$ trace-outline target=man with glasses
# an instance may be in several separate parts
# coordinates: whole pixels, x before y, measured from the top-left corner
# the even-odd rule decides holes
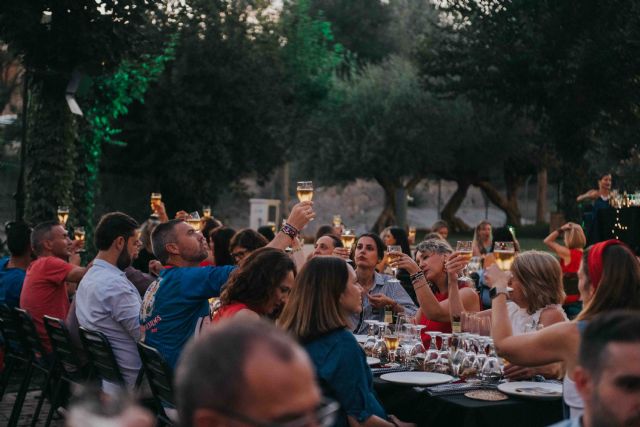
[[[187,341],[195,334],[199,333],[203,326],[210,323],[210,311],[209,298],[219,297],[222,288],[235,266],[198,266],[208,256],[207,245],[203,235],[188,224],[180,220],[171,220],[156,227],[152,234],[152,245],[154,254],[164,267],[157,280],[150,285],[144,296],[140,313],[140,321],[144,329],[144,342],[158,350],[171,367],[175,367],[179,356]],[[301,230],[314,216],[311,202],[303,202],[294,206],[287,223],[268,246],[282,250],[291,244]]]
[[[139,317],[141,297],[134,285],[127,279],[124,270],[130,266],[140,247],[137,230],[139,225],[132,217],[120,212],[113,212],[105,215],[101,218],[95,230],[95,242],[98,252],[92,266],[80,282],[75,301],[78,324],[87,329],[104,333],[109,341],[125,381],[130,388],[134,386],[141,367],[141,363],[136,344],[141,336]],[[103,383],[103,389],[107,392],[116,392],[115,384]]]
[[[308,427],[333,426],[339,406],[336,402],[322,399],[320,390],[316,383],[313,367],[305,351],[288,336],[264,320],[246,319],[232,319],[224,321],[192,342],[187,348],[177,368],[175,382],[180,424],[184,426],[204,427],[227,426],[232,425],[262,427]]]

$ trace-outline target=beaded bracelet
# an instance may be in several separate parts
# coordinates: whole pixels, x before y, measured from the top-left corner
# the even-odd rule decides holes
[[[410,275],[410,280],[412,284],[416,281],[420,279],[420,278],[424,278],[424,272],[420,271],[412,275]]]
[[[299,230],[295,227],[288,223],[285,223],[282,227],[280,231],[287,235],[293,239],[299,234]]]

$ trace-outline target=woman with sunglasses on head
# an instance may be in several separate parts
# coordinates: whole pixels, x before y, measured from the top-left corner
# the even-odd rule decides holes
[[[577,392],[573,378],[582,332],[590,320],[598,314],[617,309],[640,310],[640,263],[633,252],[623,243],[617,240],[608,240],[589,247],[584,253],[579,271],[579,290],[585,307],[574,321],[557,323],[533,333],[514,335],[509,320],[506,294],[509,276],[502,274],[493,277],[492,334],[498,354],[505,358],[511,363],[523,366],[538,366],[555,362],[563,362],[566,369],[563,388],[564,401],[570,411],[570,418],[582,415],[583,403]]]
[[[236,316],[244,316],[256,318],[262,316],[274,318],[278,316],[287,301],[295,279],[296,269],[294,263],[288,255],[281,250],[273,248],[261,248],[254,251],[243,261],[243,265],[232,273],[220,296],[220,305],[213,315],[213,321],[217,322],[223,319]]]
[[[289,300],[278,322],[278,326],[289,332],[300,341],[308,353],[316,369],[319,382],[325,393],[339,402],[341,406],[341,414],[335,426],[409,426],[392,416],[388,416],[375,396],[371,372],[367,364],[365,354],[350,331],[349,318],[362,310],[362,288],[353,269],[342,259],[335,257],[315,257],[304,266],[297,278]]]

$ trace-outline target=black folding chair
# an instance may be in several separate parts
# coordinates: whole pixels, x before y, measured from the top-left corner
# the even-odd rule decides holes
[[[156,414],[161,423],[167,425],[173,425],[173,421],[166,415],[165,408],[175,409],[176,406],[174,397],[173,386],[173,372],[161,354],[156,349],[138,341],[137,344],[142,363],[143,369],[147,376],[150,388],[154,398],[156,409]]]
[[[63,398],[67,395],[63,391],[62,387],[66,381],[67,384],[80,384],[85,382],[88,378],[87,372],[82,365],[77,355],[77,350],[72,341],[68,330],[63,320],[49,316],[44,316],[44,325],[51,342],[56,361],[59,374],[55,379],[53,386],[53,392],[50,399],[51,405],[45,423],[45,427],[50,425],[53,415],[57,407],[64,403]]]
[[[84,347],[89,359],[91,373],[100,379],[109,382],[120,385],[124,387],[125,383],[124,379],[110,344],[106,336],[102,333],[98,331],[92,331],[80,326],[80,336]]]
[[[31,317],[25,310],[16,307],[15,310],[21,335],[22,344],[30,358],[23,380],[19,389],[9,422],[9,426],[13,426],[17,424],[32,377],[35,370],[39,370],[45,375],[45,379],[41,386],[41,393],[38,404],[32,418],[31,426],[35,426],[42,406],[43,401],[49,389],[50,380],[55,373],[55,361],[50,361],[46,359],[46,353],[44,349],[39,335]]]
[[[15,311],[5,304],[0,305],[0,332],[4,340],[5,362],[5,368],[0,379],[0,400],[2,399],[10,378],[16,367],[22,366],[26,367],[29,364],[30,356],[26,351],[22,343],[22,336],[17,315]]]

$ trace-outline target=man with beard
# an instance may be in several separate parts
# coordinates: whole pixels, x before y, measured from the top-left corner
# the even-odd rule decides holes
[[[171,367],[175,366],[182,350],[189,339],[200,331],[204,325],[210,323],[210,307],[208,299],[219,296],[222,288],[235,266],[213,266],[199,267],[199,263],[208,256],[206,241],[202,234],[186,223],[180,220],[172,220],[157,226],[152,235],[152,245],[154,254],[165,267],[160,273],[158,280],[151,284],[145,293],[140,313],[140,321],[144,329],[144,342],[158,350]],[[311,202],[302,202],[294,206],[286,223],[278,234],[267,246],[283,250],[295,240],[299,232],[314,216]]]
[[[137,231],[138,225],[134,219],[121,212],[114,212],[104,215],[100,220],[95,231],[95,243],[98,253],[91,267],[80,283],[76,296],[76,313],[79,325],[88,329],[104,333],[109,341],[127,386],[133,387],[141,367],[141,363],[136,344],[142,335],[138,319],[141,303],[141,297],[134,285],[127,279],[124,270],[130,266],[140,247]],[[103,388],[107,393],[116,390],[114,385],[103,382]]]
[[[576,387],[585,404],[583,417],[566,420],[552,427],[625,427],[640,426],[640,313],[628,311],[612,311],[597,317],[587,325],[582,335],[579,353],[579,363],[574,372]]]

